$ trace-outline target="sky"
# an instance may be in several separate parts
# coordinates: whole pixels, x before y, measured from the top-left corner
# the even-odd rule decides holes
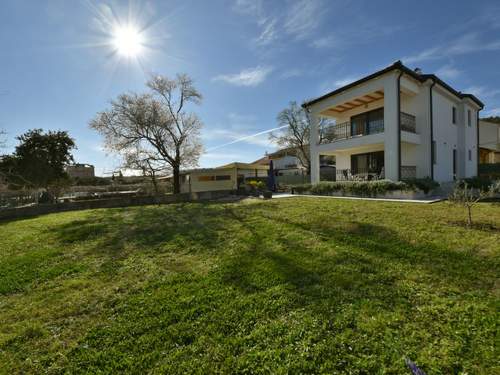
[[[112,99],[125,92],[146,92],[145,83],[152,73],[173,77],[178,73],[188,73],[203,96],[201,105],[190,107],[203,121],[202,139],[205,151],[199,162],[200,167],[211,167],[235,161],[251,162],[277,149],[269,140],[267,131],[277,127],[276,115],[292,101],[300,102],[316,97],[400,60],[411,68],[420,67],[424,73],[434,73],[458,90],[475,94],[486,104],[481,116],[500,115],[500,1],[422,1],[286,0],[281,1],[239,0],[183,1],[120,0],[1,0],[0,5],[0,129],[7,131],[9,151],[17,144],[14,137],[30,129],[67,130],[79,147],[74,153],[77,162],[94,164],[98,175],[105,175],[120,166],[120,160],[103,149],[102,137],[87,125],[97,112],[107,109]],[[140,31],[140,51],[134,56],[116,48],[116,25],[132,25]]]

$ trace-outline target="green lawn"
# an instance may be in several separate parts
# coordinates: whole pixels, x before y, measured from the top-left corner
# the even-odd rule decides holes
[[[292,198],[268,201],[246,201],[230,204],[183,204],[73,212],[49,215],[31,219],[0,223],[0,373],[209,373],[407,373],[403,359],[408,356],[430,374],[500,374],[498,323],[499,300],[500,204],[481,203],[472,212],[477,224],[471,229],[464,228],[465,210],[447,203],[423,205],[311,198]]]

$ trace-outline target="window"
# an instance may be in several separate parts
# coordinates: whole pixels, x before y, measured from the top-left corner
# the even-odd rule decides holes
[[[215,177],[216,176],[199,176],[198,179],[198,181],[203,182],[210,181],[214,181]]]
[[[456,107],[453,106],[452,109],[452,123],[455,124],[456,124]]]
[[[468,153],[468,160],[471,161],[472,161],[472,152],[469,148]]]
[[[217,175],[215,179],[217,181],[222,181],[231,180],[231,176],[229,175]]]
[[[436,141],[432,141],[432,164],[437,164],[437,152]]]
[[[380,108],[374,110],[357,115],[351,117],[351,136],[361,135],[365,135],[383,132],[384,128],[384,108]]]
[[[467,117],[468,125],[470,128],[472,124],[471,121],[472,121],[471,118],[471,110],[468,110],[467,113]]]

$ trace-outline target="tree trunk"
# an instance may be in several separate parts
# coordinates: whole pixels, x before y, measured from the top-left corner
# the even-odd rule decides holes
[[[470,228],[472,225],[472,221],[471,210],[471,206],[467,206],[468,214],[468,219],[467,224]]]
[[[180,169],[178,165],[177,165],[173,167],[173,193],[175,194],[179,194],[180,192]]]

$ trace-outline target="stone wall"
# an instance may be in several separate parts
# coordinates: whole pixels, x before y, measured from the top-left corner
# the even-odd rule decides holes
[[[104,208],[113,208],[157,204],[166,204],[195,201],[206,201],[225,197],[235,193],[232,191],[215,191],[213,192],[186,193],[171,195],[165,195],[157,197],[148,196],[121,197],[106,199],[102,199],[68,202],[53,204],[42,204],[24,207],[15,208],[11,208],[0,210],[0,220],[6,220],[30,217],[52,213],[68,211]]]

